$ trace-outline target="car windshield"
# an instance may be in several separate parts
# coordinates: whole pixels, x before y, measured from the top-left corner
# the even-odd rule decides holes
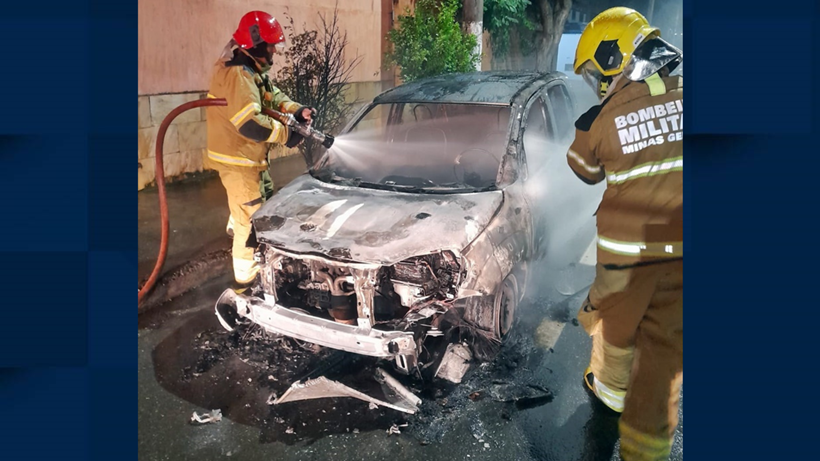
[[[418,103],[375,104],[361,116],[348,132],[337,137],[332,148],[328,150],[314,174],[318,179],[362,187],[412,192],[443,193],[486,190],[494,189],[500,162],[507,146],[510,106],[469,104]]]

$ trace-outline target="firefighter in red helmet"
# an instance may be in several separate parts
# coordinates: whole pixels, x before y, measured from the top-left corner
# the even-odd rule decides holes
[[[253,248],[245,246],[250,233],[250,217],[272,193],[273,189],[268,169],[268,154],[271,144],[282,144],[293,148],[301,142],[302,136],[262,112],[262,107],[292,114],[300,122],[309,124],[316,115],[315,109],[293,101],[272,84],[268,76],[275,54],[281,54],[285,44],[285,38],[282,27],[274,17],[262,11],[252,11],[243,16],[232,38],[215,64],[209,88],[208,98],[225,98],[228,106],[212,106],[207,108],[207,143],[208,157],[218,172],[227,193],[230,215],[228,230],[233,237],[232,255],[235,280],[239,288],[251,285],[259,269],[253,257]]]

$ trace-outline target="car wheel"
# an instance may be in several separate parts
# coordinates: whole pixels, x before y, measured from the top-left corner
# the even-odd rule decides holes
[[[510,274],[502,283],[496,295],[494,304],[495,330],[496,337],[503,339],[508,335],[514,325],[515,313],[519,298],[518,293],[518,285],[514,275]]]

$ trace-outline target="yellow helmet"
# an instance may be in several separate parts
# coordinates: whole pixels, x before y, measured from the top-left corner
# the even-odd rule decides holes
[[[624,7],[615,7],[603,11],[589,22],[582,33],[576,51],[574,66],[574,73],[584,76],[591,85],[595,81],[596,86],[623,71],[624,67],[637,47],[647,39],[660,36],[660,29],[651,27],[643,15],[632,9]],[[601,87],[602,93],[606,89]]]

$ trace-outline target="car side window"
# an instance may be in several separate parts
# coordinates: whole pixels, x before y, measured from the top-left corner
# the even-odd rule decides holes
[[[527,176],[529,176],[529,171],[535,165],[540,165],[547,151],[547,144],[551,137],[552,130],[549,119],[549,113],[545,104],[543,95],[539,94],[529,107],[524,123],[523,136],[521,140],[524,154],[521,159]]]
[[[525,123],[525,132],[531,136],[538,136],[545,139],[549,138],[551,131],[549,124],[548,113],[542,97],[539,96],[533,103],[530,108]]]
[[[572,106],[566,88],[561,84],[550,86],[547,91],[549,102],[549,106],[553,121],[557,140],[562,140],[571,135],[572,135],[574,123]]]

